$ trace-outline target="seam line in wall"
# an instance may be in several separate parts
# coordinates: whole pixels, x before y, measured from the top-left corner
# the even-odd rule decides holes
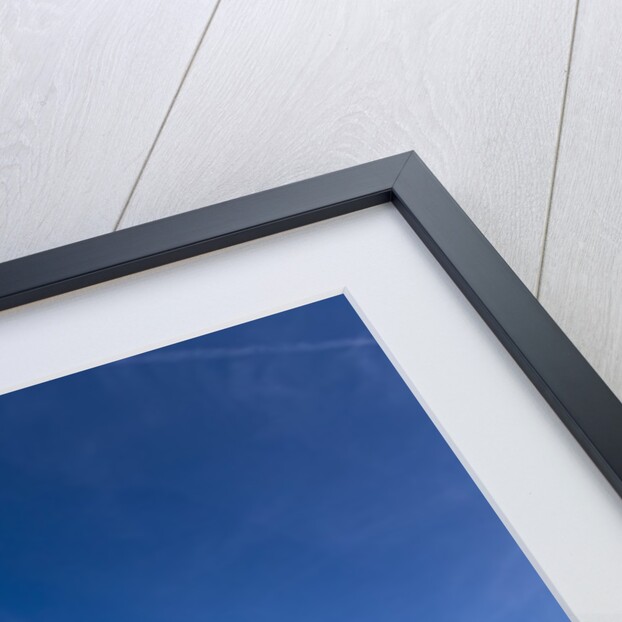
[[[112,231],[118,230],[127,211],[128,207],[150,159],[157,143],[170,115],[197,55],[201,47],[212,22],[222,0],[217,0],[215,5],[200,36],[197,44],[184,71],[180,82],[176,90],[157,131],[154,139],[148,151],[144,161],[134,182],[128,196]]]
[[[535,296],[540,301],[543,273],[544,269],[552,207],[557,174],[561,143],[562,134],[566,110],[571,67],[575,42],[580,0],[576,0],[567,65],[557,135],[552,173],[542,238],[539,267],[535,289]]]

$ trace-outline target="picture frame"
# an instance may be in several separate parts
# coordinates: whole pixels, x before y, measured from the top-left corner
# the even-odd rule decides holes
[[[27,256],[0,264],[0,311],[8,309],[153,268],[382,204],[390,201],[434,257],[620,496],[622,494],[622,404],[479,230],[415,153],[412,151],[338,171]]]

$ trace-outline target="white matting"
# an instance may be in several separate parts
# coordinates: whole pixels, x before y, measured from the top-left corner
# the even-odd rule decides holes
[[[344,292],[348,297],[454,450],[572,618],[600,622],[622,620],[622,502],[468,303],[392,206],[385,205],[150,271],[0,314],[0,393],[13,390]]]

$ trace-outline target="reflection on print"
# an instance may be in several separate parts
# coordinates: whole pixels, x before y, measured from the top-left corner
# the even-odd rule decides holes
[[[344,297],[340,296],[0,397],[0,622],[127,622],[356,621],[559,621],[566,616]]]

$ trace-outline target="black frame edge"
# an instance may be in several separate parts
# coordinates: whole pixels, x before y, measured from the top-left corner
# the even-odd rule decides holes
[[[393,202],[402,215],[576,439],[622,498],[622,404],[552,318],[417,155],[413,153],[395,182]]]
[[[413,229],[621,497],[622,493],[622,404],[554,321],[415,153],[408,152],[372,162],[89,239],[0,264],[0,311],[105,281],[376,205],[391,201]]]
[[[0,264],[0,311],[198,255],[390,201],[393,183],[410,156],[408,152],[183,213],[9,261]]]

